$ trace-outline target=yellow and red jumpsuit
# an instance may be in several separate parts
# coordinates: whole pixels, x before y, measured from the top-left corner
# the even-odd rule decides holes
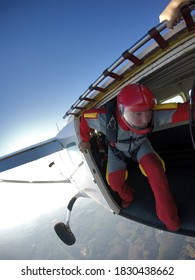
[[[147,176],[154,195],[156,206],[156,212],[158,217],[166,226],[169,230],[174,231],[178,230],[180,227],[180,222],[176,205],[170,192],[168,182],[161,161],[152,147],[146,135],[137,134],[129,129],[123,121],[118,112],[116,112],[118,124],[118,131],[117,142],[113,144],[118,150],[123,152],[129,158],[133,157],[141,166]],[[118,158],[109,147],[108,150],[108,182],[111,188],[119,194],[122,200],[122,207],[127,207],[134,199],[132,188],[126,183],[126,164],[124,160]],[[189,119],[189,102],[183,103],[176,103],[157,105],[153,112],[152,123],[153,127],[155,128],[163,124],[170,123],[174,123],[187,120]],[[83,142],[89,142],[91,129],[95,129],[102,132],[106,135],[106,109],[102,106],[101,108],[88,110],[83,113],[80,124],[80,136]],[[130,140],[126,142],[122,140]]]

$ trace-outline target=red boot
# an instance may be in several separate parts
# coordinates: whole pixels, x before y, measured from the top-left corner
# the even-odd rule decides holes
[[[120,198],[123,198],[121,204],[122,208],[126,208],[133,202],[134,198],[134,192],[133,188],[131,188],[125,181],[124,184],[122,188],[121,187],[121,192],[118,194],[122,197]]]
[[[159,218],[166,226],[170,231],[176,231],[180,228],[181,224],[176,205],[172,196],[169,189],[167,178],[165,174],[161,163],[157,156],[158,155],[151,153],[153,154],[148,154],[142,157],[140,161],[140,163],[146,174],[148,178],[151,187],[154,194],[156,205],[156,211],[157,215]]]
[[[126,208],[131,204],[134,199],[133,189],[125,182],[125,176],[126,170],[118,170],[109,174],[108,181],[109,184],[113,191],[119,192],[118,193],[122,201],[122,208]]]

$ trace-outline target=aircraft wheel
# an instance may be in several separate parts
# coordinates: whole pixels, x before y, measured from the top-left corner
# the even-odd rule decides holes
[[[76,239],[74,235],[70,229],[70,227],[66,226],[64,223],[60,222],[58,223],[54,226],[54,228],[56,233],[61,240],[66,244],[70,246],[73,245],[76,241]]]

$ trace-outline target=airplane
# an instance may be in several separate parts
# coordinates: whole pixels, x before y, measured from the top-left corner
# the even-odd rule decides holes
[[[73,207],[79,197],[89,197],[112,213],[137,222],[160,230],[167,231],[166,227],[158,218],[155,211],[155,202],[146,177],[141,174],[138,166],[132,163],[130,167],[129,178],[135,190],[135,201],[127,208],[121,208],[120,199],[110,188],[106,181],[104,169],[99,166],[90,148],[84,153],[79,152],[78,145],[80,141],[79,128],[80,118],[84,110],[102,106],[116,97],[120,90],[127,84],[140,83],[149,87],[159,103],[167,102],[178,96],[183,101],[190,100],[190,117],[189,121],[172,124],[167,124],[154,131],[148,136],[157,153],[164,159],[166,166],[166,172],[172,193],[178,207],[182,223],[181,229],[173,233],[195,237],[195,175],[194,171],[195,161],[195,71],[195,17],[193,13],[195,9],[195,3],[182,8],[181,13],[184,20],[171,30],[166,29],[166,22],[159,24],[150,30],[137,42],[130,47],[99,76],[78,99],[64,115],[65,124],[61,131],[54,137],[45,141],[4,156],[0,157],[0,173],[5,171],[55,153],[60,153],[63,160],[65,182],[69,182],[78,189],[78,193],[72,197],[68,204],[66,221],[57,223],[54,228],[60,239],[69,246],[76,242],[76,238],[70,228],[70,220]],[[56,164],[52,161],[49,168]],[[99,131],[95,135],[99,138]],[[105,150],[102,155],[107,155]],[[106,156],[103,163],[106,164]]]

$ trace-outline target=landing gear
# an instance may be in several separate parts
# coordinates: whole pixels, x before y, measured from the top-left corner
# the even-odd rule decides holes
[[[70,246],[74,244],[76,241],[76,239],[69,226],[64,224],[65,223],[60,222],[58,223],[54,226],[55,231],[58,236],[65,244]]]
[[[76,239],[70,228],[70,222],[71,212],[74,204],[79,197],[86,197],[85,195],[81,193],[77,193],[74,197],[72,197],[68,204],[67,209],[67,214],[66,221],[65,225],[63,222],[57,222],[59,223],[55,224],[54,229],[59,238],[67,245],[71,246],[72,245],[76,242]]]

